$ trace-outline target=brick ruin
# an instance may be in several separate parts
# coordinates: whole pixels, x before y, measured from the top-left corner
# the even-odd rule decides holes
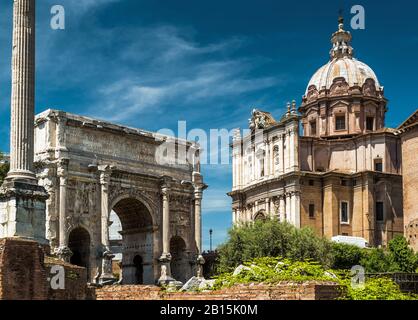
[[[92,287],[87,284],[87,272],[85,268],[66,263],[49,255],[48,248],[42,247],[36,242],[28,240],[11,238],[0,239],[0,300],[330,300],[339,298],[341,294],[341,289],[336,283],[311,281],[303,283],[283,282],[273,285],[259,284],[241,285],[214,291],[196,292],[168,292],[157,286],[135,285],[115,285],[99,287]],[[55,272],[51,269],[55,266],[62,266],[65,271],[65,289],[53,289],[51,282]]]

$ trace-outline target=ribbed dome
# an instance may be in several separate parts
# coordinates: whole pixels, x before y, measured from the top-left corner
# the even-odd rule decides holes
[[[354,51],[351,45],[352,36],[350,32],[344,30],[343,18],[340,18],[338,31],[333,34],[331,41],[333,46],[330,52],[330,61],[316,72],[311,79],[307,87],[306,94],[307,94],[310,87],[314,85],[318,91],[324,87],[329,90],[335,78],[343,77],[350,87],[357,85],[361,87],[369,77],[374,80],[377,90],[380,90],[380,85],[375,73],[369,66],[358,60],[353,57]]]
[[[330,89],[334,79],[340,77],[344,77],[350,87],[357,85],[362,86],[368,78],[375,80],[376,88],[379,91],[380,85],[376,75],[370,67],[362,62],[352,57],[347,56],[339,58],[335,58],[322,67],[314,74],[309,83],[306,92],[308,92],[308,88],[313,85],[319,90],[323,88]]]

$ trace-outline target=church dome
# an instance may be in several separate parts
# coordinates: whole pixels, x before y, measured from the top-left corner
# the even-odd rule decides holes
[[[341,58],[336,58],[320,68],[313,76],[308,84],[307,91],[311,86],[315,86],[319,90],[323,88],[329,89],[333,83],[334,79],[342,77],[346,80],[350,87],[357,85],[361,87],[365,83],[367,79],[373,79],[376,86],[376,90],[379,90],[380,85],[375,73],[368,65],[354,58],[345,57]]]
[[[333,46],[330,52],[330,61],[319,69],[316,72],[312,77],[307,87],[306,94],[308,94],[310,88],[314,86],[318,91],[324,88],[329,90],[331,87],[335,79],[343,77],[350,87],[357,86],[361,87],[365,84],[367,79],[372,79],[374,82],[378,92],[380,89],[380,84],[375,73],[369,66],[353,57],[354,51],[351,45],[352,38],[351,33],[343,29],[343,20],[340,18],[339,25],[339,30],[332,35],[332,41]]]

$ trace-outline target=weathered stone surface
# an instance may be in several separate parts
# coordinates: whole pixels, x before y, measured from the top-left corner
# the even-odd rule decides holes
[[[10,171],[7,178],[11,179],[16,179],[30,181],[36,183],[33,165],[34,161],[34,114],[35,92],[35,0],[15,0],[13,10],[13,37],[12,70],[11,124]]]
[[[163,265],[168,278],[184,282],[197,272],[196,264],[201,248],[201,234],[197,231],[201,230],[200,207],[204,185],[199,171],[197,154],[193,163],[160,163],[157,152],[166,139],[152,132],[120,126],[108,122],[54,110],[47,110],[36,117],[35,134],[35,155],[38,181],[40,185],[45,186],[50,196],[46,206],[46,233],[54,253],[71,252],[81,256],[81,265],[87,267],[89,281],[114,281],[112,260],[115,253],[122,254],[121,269],[119,283],[126,284],[144,283],[155,284],[161,275]],[[121,222],[121,240],[109,239],[109,218],[112,210]],[[190,148],[196,148],[195,144],[170,137],[168,144]],[[74,256],[63,257],[74,262]],[[83,242],[78,238],[84,234]]]
[[[194,276],[195,277],[190,278],[181,288],[180,291],[196,291],[205,280],[205,279]]]
[[[47,274],[43,262],[44,256],[44,252],[37,242],[33,241],[11,238],[0,239],[0,300],[46,300],[48,297],[48,291]]]
[[[9,237],[21,237],[34,239],[41,243],[46,244],[45,233],[45,200],[49,197],[43,187],[38,186],[34,171],[34,112],[35,90],[35,0],[15,0],[13,7],[13,37],[12,70],[11,122],[10,169],[5,182],[0,189],[0,238]]]
[[[236,276],[243,272],[244,270],[251,271],[252,269],[250,267],[242,265],[240,265],[234,270],[233,275],[234,276]]]
[[[398,128],[401,137],[402,145],[402,161],[403,183],[403,188],[404,224],[405,236],[411,247],[418,253],[418,203],[417,199],[418,181],[418,163],[417,159],[418,143],[418,111],[417,111],[412,115]]]

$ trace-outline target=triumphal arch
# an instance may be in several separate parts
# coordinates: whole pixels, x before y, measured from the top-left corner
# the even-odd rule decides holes
[[[122,254],[120,282],[124,284],[153,284],[157,282],[186,281],[200,271],[203,260],[201,256],[201,204],[203,191],[206,187],[200,174],[199,157],[199,147],[194,143],[141,130],[54,110],[48,110],[35,117],[35,164],[39,184],[45,187],[49,195],[46,205],[46,235],[51,247],[51,251],[64,260],[87,268],[90,282],[115,282],[112,266],[113,253],[111,249],[109,234],[110,221],[109,216],[113,210],[121,221],[121,248]],[[185,151],[186,159],[178,161],[180,150]]]

